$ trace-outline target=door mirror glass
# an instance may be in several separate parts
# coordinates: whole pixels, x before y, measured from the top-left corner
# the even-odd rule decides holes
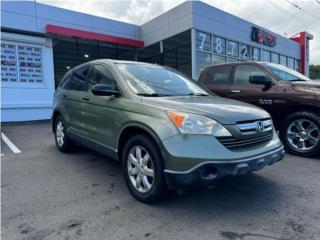
[[[258,75],[253,75],[249,77],[249,82],[255,84],[265,85],[268,86],[272,85],[272,81],[268,78],[266,76]]]
[[[103,96],[118,96],[120,95],[120,91],[116,89],[115,89],[113,85],[101,84],[96,84],[92,86],[91,90],[94,95]]]

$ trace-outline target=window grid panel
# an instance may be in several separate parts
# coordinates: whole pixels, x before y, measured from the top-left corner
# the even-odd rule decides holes
[[[285,66],[289,66],[289,58],[291,58],[290,63],[291,68],[297,71],[301,70],[300,69],[300,60],[292,57],[282,55],[278,53],[262,48],[247,44],[231,39],[226,38],[213,34],[206,32],[196,30],[196,56],[199,53],[209,53],[211,56],[212,64],[217,64],[215,60],[218,57],[223,57],[225,60],[225,62],[235,62],[252,60],[253,61],[257,61],[274,62]],[[199,34],[201,33],[203,37],[201,38],[203,42],[203,46],[199,47],[200,43]],[[217,38],[219,43],[221,42],[221,48],[218,44],[218,52],[216,48],[217,46]],[[205,43],[209,46],[209,43],[211,43],[211,47],[204,47]],[[196,58],[196,66],[199,65]],[[232,49],[233,46],[233,51],[231,51]],[[198,68],[197,73],[198,75]]]

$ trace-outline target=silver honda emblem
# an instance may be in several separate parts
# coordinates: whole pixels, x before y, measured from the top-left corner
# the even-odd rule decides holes
[[[262,121],[257,121],[256,124],[256,131],[258,132],[262,132],[264,129],[264,125]]]

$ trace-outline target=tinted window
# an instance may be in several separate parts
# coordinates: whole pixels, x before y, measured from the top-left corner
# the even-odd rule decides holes
[[[260,59],[260,49],[258,48],[252,48],[252,60],[255,61],[259,61]]]
[[[240,57],[245,60],[249,60],[250,58],[250,47],[249,45],[241,44],[240,45]]]
[[[270,62],[270,58],[271,54],[270,51],[263,50],[261,51],[262,57],[261,55],[261,60],[265,62]]]
[[[236,69],[234,79],[234,84],[250,84],[249,80],[250,76],[266,76],[266,74],[261,70],[257,67],[252,65],[240,65],[236,67]]]
[[[216,37],[218,36],[213,36],[213,52],[220,54],[225,54],[226,52],[226,40],[224,38]]]
[[[199,76],[201,71],[203,70],[203,68],[211,64],[211,54],[197,51],[196,54],[196,75],[197,75],[196,79],[198,79]]]
[[[236,42],[232,41],[228,41],[227,44],[227,55],[229,55],[233,57],[238,57],[239,53],[239,44]]]
[[[113,87],[112,89],[115,90],[116,88],[116,81],[111,71],[108,67],[101,65],[94,65],[90,74],[89,79],[89,85],[90,87],[95,84],[104,84],[109,85]]]
[[[279,54],[275,53],[271,53],[271,62],[274,63],[279,63]]]
[[[196,34],[196,48],[199,50],[210,51],[211,49],[211,35],[206,33],[197,31]]]
[[[287,57],[282,55],[280,57],[280,64],[284,66],[287,66]]]
[[[224,63],[226,62],[226,58],[223,56],[216,55],[212,55],[212,64],[219,64]]]
[[[73,70],[72,76],[66,83],[64,87],[66,89],[78,91],[87,91],[87,86],[86,77],[87,77],[90,66],[86,66],[75,70],[74,72]]]
[[[65,75],[60,83],[60,88],[65,89],[68,82],[70,81],[71,77],[71,72],[69,72],[66,74]]]
[[[230,78],[231,66],[223,66],[219,67],[216,67],[209,69],[204,80],[204,83],[207,84],[227,84],[230,82]]]

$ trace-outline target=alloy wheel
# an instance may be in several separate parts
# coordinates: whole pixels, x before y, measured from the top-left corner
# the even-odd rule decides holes
[[[56,138],[57,142],[60,147],[63,146],[64,142],[64,131],[63,133],[64,128],[62,122],[60,121],[58,121],[56,127]]]
[[[130,151],[127,158],[127,169],[130,181],[132,185],[135,189],[141,193],[146,193],[150,191],[153,185],[154,181],[154,165],[151,157],[147,150],[141,146],[134,146]]]
[[[300,152],[304,152],[312,150],[317,146],[320,140],[320,130],[318,126],[313,122],[309,120],[305,119],[299,119],[295,120],[288,126],[287,131],[287,140],[291,147]]]

